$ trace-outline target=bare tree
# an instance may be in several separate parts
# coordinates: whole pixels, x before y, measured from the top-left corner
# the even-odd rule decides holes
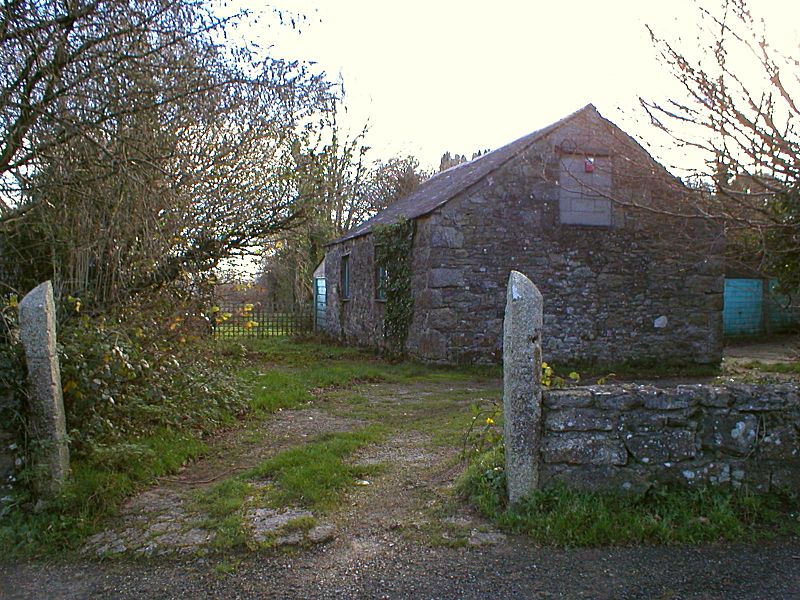
[[[684,151],[700,157],[703,162],[692,167],[691,178],[700,194],[696,210],[705,217],[724,223],[733,258],[744,259],[763,272],[780,275],[789,288],[799,288],[798,260],[800,256],[800,209],[798,205],[798,183],[800,175],[800,138],[796,123],[800,114],[800,64],[798,57],[785,53],[771,39],[765,23],[753,14],[745,0],[726,0],[713,9],[699,4],[699,44],[686,45],[663,37],[651,29],[651,37],[684,93],[664,101],[642,99],[641,103],[655,125],[673,137]]]
[[[332,105],[326,121],[329,139],[318,147],[304,149],[296,148],[294,161],[304,169],[299,184],[306,201],[300,224],[292,230],[274,237],[273,242],[267,246],[262,277],[268,279],[277,297],[284,301],[306,301],[312,297],[312,272],[325,255],[325,245],[366,220],[385,207],[414,190],[429,175],[420,169],[418,160],[409,156],[369,162],[367,158],[370,149],[366,142],[368,131],[366,126],[353,135],[344,134],[336,115],[340,109],[338,101]]]
[[[224,258],[259,244],[276,231],[288,227],[306,207],[291,149],[316,133],[314,114],[330,102],[330,87],[322,76],[309,74],[302,64],[260,57],[247,47],[224,46],[220,43],[227,27],[242,14],[227,19],[218,17],[200,0],[137,0],[123,4],[112,0],[66,0],[62,3],[22,0],[6,3],[0,11],[0,54],[3,58],[0,124],[0,174],[4,186],[0,210],[0,241],[6,254],[16,251],[18,264],[33,264],[32,277],[55,276],[67,293],[89,291],[98,299],[111,300],[173,281],[184,274],[210,270]]]

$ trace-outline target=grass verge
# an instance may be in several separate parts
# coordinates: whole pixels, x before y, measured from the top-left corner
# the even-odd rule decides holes
[[[743,368],[773,373],[789,374],[800,375],[800,361],[796,362],[778,363],[766,363],[759,361],[751,361],[741,365]]]
[[[18,493],[0,524],[0,546],[14,555],[30,555],[51,554],[67,549],[77,548],[84,538],[97,530],[104,520],[116,514],[122,501],[144,483],[166,474],[174,472],[182,465],[198,457],[207,450],[206,444],[189,433],[163,429],[133,443],[115,445],[72,462],[72,477],[61,493],[49,502],[39,502],[34,507],[31,495],[23,490]]]
[[[755,494],[745,489],[706,488],[700,489],[666,488],[651,491],[642,496],[576,491],[561,487],[554,487],[535,493],[512,508],[507,503],[501,451],[495,449],[474,462],[466,471],[459,485],[460,491],[488,518],[504,531],[528,535],[540,543],[568,546],[602,546],[607,545],[697,543],[724,540],[752,540],[784,535],[800,535],[800,507],[796,499],[779,493]]]

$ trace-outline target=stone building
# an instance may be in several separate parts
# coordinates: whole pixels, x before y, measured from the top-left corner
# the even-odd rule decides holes
[[[544,297],[544,358],[555,363],[591,362],[604,364],[648,360],[715,363],[721,358],[722,261],[715,258],[721,242],[720,231],[691,215],[692,194],[625,133],[589,105],[557,122],[496,150],[437,174],[412,193],[329,245],[324,264],[324,319],[317,319],[321,331],[349,343],[377,347],[385,346],[384,325],[386,302],[381,293],[380,278],[391,275],[391,266],[376,264],[374,227],[406,220],[414,223],[411,275],[413,314],[403,349],[410,356],[434,363],[500,362],[506,280],[512,268],[524,273],[537,285]]]

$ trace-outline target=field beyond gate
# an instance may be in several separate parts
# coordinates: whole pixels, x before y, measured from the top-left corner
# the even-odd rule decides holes
[[[213,329],[214,337],[220,338],[235,337],[270,337],[289,336],[312,332],[314,327],[313,308],[309,305],[285,305],[257,303],[245,303],[229,304],[216,307]]]

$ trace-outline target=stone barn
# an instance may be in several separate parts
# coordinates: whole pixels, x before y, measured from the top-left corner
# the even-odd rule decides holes
[[[393,277],[393,265],[378,264],[375,233],[395,223],[410,223],[413,234],[406,271],[411,315],[399,343],[407,355],[435,363],[489,363],[501,361],[503,320],[508,274],[513,269],[524,273],[537,285],[544,297],[544,359],[558,364],[584,362],[603,364],[646,361],[716,363],[721,359],[723,282],[722,261],[716,258],[723,240],[719,230],[691,214],[692,193],[655,161],[640,145],[589,105],[559,121],[496,150],[435,175],[416,190],[330,244],[314,288],[325,290],[317,305],[325,312],[319,328],[330,336],[349,343],[380,348],[389,344],[386,333],[387,300],[384,283]]]

